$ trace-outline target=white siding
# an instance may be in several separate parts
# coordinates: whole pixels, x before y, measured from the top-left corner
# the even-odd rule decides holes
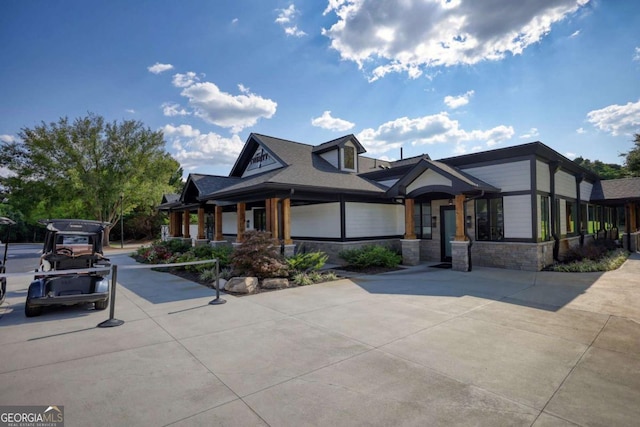
[[[499,164],[487,166],[467,168],[463,171],[481,180],[498,188],[503,192],[531,190],[531,180],[530,161],[524,160],[511,163]]]
[[[296,206],[291,206],[291,235],[294,237],[315,237],[340,238],[340,207],[339,203],[325,203],[319,204]]]
[[[452,181],[435,172],[429,169],[424,172],[410,184],[407,188],[408,193],[422,187],[429,186],[438,185],[452,187]]]
[[[517,196],[505,196],[503,199],[505,238],[532,238],[532,216],[531,197],[528,195],[519,195]]]
[[[536,208],[537,214],[536,218],[538,218],[536,229],[537,229],[537,238],[540,239],[542,238],[542,229],[541,231],[542,224],[541,220],[542,216],[541,205],[541,195],[537,195],[536,200]]]
[[[564,196],[572,198],[577,198],[576,189],[576,180],[574,176],[566,172],[562,171],[557,171],[555,178],[556,194],[560,196]]]
[[[350,238],[400,235],[404,234],[404,205],[357,203],[346,203],[346,237]]]
[[[589,202],[590,200],[593,184],[585,181],[582,181],[580,185],[580,193],[581,201],[584,202]]]
[[[222,230],[223,234],[233,234],[233,235],[237,234],[237,216],[236,212],[222,212]]]
[[[536,164],[537,186],[537,190],[541,191],[550,192],[550,178],[549,165],[537,159]]]
[[[567,225],[566,216],[566,201],[563,199],[559,199],[559,213],[558,211],[560,225],[560,229],[558,230],[558,234],[561,235],[565,235],[567,234],[566,229]]]
[[[339,162],[338,149],[320,154],[321,157],[328,162],[337,169],[339,168]]]

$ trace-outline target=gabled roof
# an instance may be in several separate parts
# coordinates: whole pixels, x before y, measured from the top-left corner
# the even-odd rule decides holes
[[[346,143],[350,141],[355,145],[357,153],[360,154],[367,152],[365,148],[364,148],[353,134],[351,134],[329,141],[314,147],[312,153],[319,154],[338,148],[342,148]]]
[[[345,193],[358,193],[384,196],[384,188],[377,184],[356,174],[338,170],[328,162],[314,152],[315,147],[310,145],[252,133],[241,155],[244,160],[238,160],[231,173],[237,180],[259,144],[279,161],[284,167],[244,178],[223,189],[205,195],[201,200],[220,200],[231,196],[270,190],[283,190],[294,189],[312,191],[334,192],[338,189]],[[351,137],[342,137],[343,142],[349,141]],[[329,141],[335,143],[339,140]]]
[[[640,177],[629,178],[605,180],[597,182],[592,189],[591,201],[622,202],[634,200],[640,200]]]
[[[240,178],[213,175],[197,174],[189,174],[179,200],[184,204],[197,203],[201,197],[227,187],[237,182]]]
[[[423,187],[423,191],[449,192],[452,194],[465,193],[472,193],[481,191],[490,192],[499,192],[499,189],[454,167],[441,162],[423,158],[397,182],[386,192],[389,197],[406,196],[413,197],[418,195],[406,194],[407,187],[427,170],[431,170],[453,182],[449,190],[440,186],[433,188]]]

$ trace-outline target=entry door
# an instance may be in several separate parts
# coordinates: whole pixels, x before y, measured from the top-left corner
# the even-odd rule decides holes
[[[441,262],[452,262],[452,250],[451,241],[454,241],[456,230],[456,221],[455,206],[442,206],[440,211],[441,217],[441,257]]]

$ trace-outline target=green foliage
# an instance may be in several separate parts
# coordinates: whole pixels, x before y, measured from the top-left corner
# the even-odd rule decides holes
[[[599,176],[604,179],[613,179],[622,178],[627,176],[627,172],[626,168],[621,165],[612,163],[604,163],[598,160],[592,161],[581,157],[577,157],[574,162],[583,167],[593,172]]]
[[[297,272],[292,276],[291,281],[298,286],[305,286],[323,282],[337,280],[338,276],[333,272],[327,272],[321,273],[317,271],[312,271],[310,272]]]
[[[349,249],[341,251],[338,256],[346,261],[350,266],[358,268],[377,267],[383,267],[392,268],[398,266],[402,260],[401,256],[392,250],[382,246],[374,245],[370,245],[357,249]]]
[[[154,264],[179,263],[215,259],[219,259],[219,264],[221,269],[229,265],[232,247],[220,247],[200,246],[194,247],[178,239],[154,242],[151,246],[138,248],[133,257],[140,262]],[[196,265],[176,267],[176,269],[194,272],[202,272],[211,268],[211,264],[200,264]]]
[[[272,238],[270,233],[252,230],[245,233],[245,238],[241,245],[236,248],[231,257],[231,264],[235,274],[239,276],[254,276],[260,279],[275,277],[284,277],[288,276],[288,268],[282,256],[278,253],[279,247],[278,241]]]
[[[622,249],[618,249],[611,252],[597,260],[594,260],[586,258],[580,261],[575,261],[564,264],[558,264],[550,268],[550,270],[558,272],[596,272],[609,271],[617,269],[625,262],[629,255],[629,253]]]
[[[0,186],[4,187],[10,195],[10,203],[25,216],[27,223],[36,223],[38,219],[60,217],[76,217],[117,223],[121,212],[127,214],[139,207],[154,206],[164,193],[175,191],[169,184],[179,165],[166,150],[162,132],[151,130],[138,121],[108,122],[101,116],[90,113],[86,116],[78,118],[72,122],[66,117],[48,124],[43,122],[32,128],[23,128],[19,134],[21,140],[0,143],[0,162],[14,173],[10,176],[0,178]]]
[[[319,251],[316,252],[300,253],[286,259],[287,264],[291,270],[300,271],[311,271],[318,270],[324,266],[329,257],[326,253]]]
[[[627,153],[623,155],[625,158],[625,165],[628,171],[630,176],[640,177],[640,133],[636,133],[634,136],[634,147]]]

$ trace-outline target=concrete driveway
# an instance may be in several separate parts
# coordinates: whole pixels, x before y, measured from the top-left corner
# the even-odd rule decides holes
[[[103,330],[94,326],[108,317],[108,311],[97,312],[84,306],[46,311],[40,318],[26,319],[22,311],[28,278],[11,280],[0,323],[0,405],[64,405],[66,425],[292,426],[411,425],[488,425],[559,426],[582,425],[622,426],[637,425],[640,413],[640,257],[636,253],[620,270],[604,274],[533,273],[484,268],[465,273],[420,266],[398,272],[357,278],[239,298],[225,295],[226,305],[209,306],[213,291],[168,274],[144,270],[120,270],[116,315],[125,325]],[[111,257],[119,266],[134,263],[127,256]]]

